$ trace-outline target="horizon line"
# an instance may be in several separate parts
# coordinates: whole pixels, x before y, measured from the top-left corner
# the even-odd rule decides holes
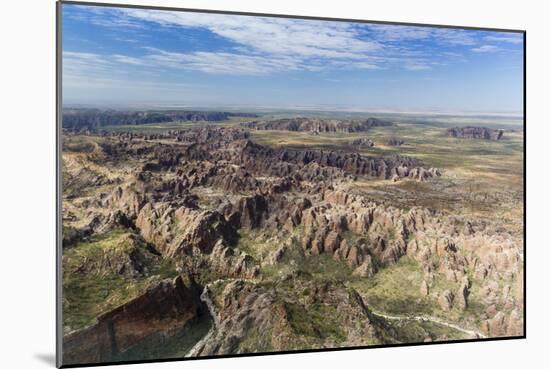
[[[109,102],[101,103],[65,102],[63,108],[86,108],[109,109],[122,110],[120,109],[145,110],[184,110],[188,109],[204,111],[210,111],[224,109],[233,110],[239,110],[244,113],[248,109],[255,111],[271,112],[276,111],[300,111],[346,113],[368,113],[391,114],[425,115],[462,116],[485,116],[498,117],[523,118],[525,114],[521,111],[479,111],[473,110],[467,111],[438,109],[390,108],[374,107],[370,108],[366,107],[343,107],[323,105],[319,106],[308,105],[282,106],[234,104],[195,104],[173,103],[138,102],[124,103],[117,103]]]

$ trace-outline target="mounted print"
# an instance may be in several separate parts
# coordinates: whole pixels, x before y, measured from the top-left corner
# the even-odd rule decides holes
[[[525,31],[520,31],[226,12],[66,2],[58,3],[58,366],[76,366],[412,345],[525,337],[524,301],[525,127],[524,115]]]

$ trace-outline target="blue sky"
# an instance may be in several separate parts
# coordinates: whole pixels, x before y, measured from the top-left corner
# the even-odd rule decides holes
[[[71,5],[63,6],[63,88],[64,104],[176,104],[185,106],[210,107],[308,108],[358,111],[365,110],[520,113],[523,108],[523,41],[522,34],[486,31],[276,18]]]

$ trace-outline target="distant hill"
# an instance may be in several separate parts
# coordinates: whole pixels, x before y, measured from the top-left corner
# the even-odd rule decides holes
[[[192,122],[201,121],[223,121],[235,116],[246,117],[257,117],[257,114],[234,112],[210,111],[186,111],[182,110],[162,111],[129,111],[111,110],[89,109],[64,109],[62,120],[62,127],[75,130],[86,129],[94,130],[105,126],[122,125],[137,125],[153,123],[164,123],[180,121],[188,121]]]

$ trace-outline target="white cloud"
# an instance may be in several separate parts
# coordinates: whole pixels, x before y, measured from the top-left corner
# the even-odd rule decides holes
[[[64,60],[68,60],[74,63],[88,63],[98,65],[108,64],[109,62],[99,55],[98,54],[82,52],[78,52],[64,51],[63,56]]]
[[[479,31],[466,30],[446,28],[432,28],[432,36],[434,40],[443,43],[451,45],[458,45],[467,46],[476,44],[475,33],[478,33]]]
[[[388,25],[370,25],[369,27],[376,39],[382,42],[399,42],[406,41],[429,40],[442,44],[451,45],[474,45],[476,42],[473,32],[478,32],[458,29],[412,26]]]
[[[147,48],[148,53],[140,57],[134,57],[117,54],[109,55],[104,55],[88,53],[68,52],[63,52],[63,60],[64,76],[82,76],[87,75],[90,79],[99,76],[106,75],[129,74],[128,66],[145,67],[152,71],[168,68],[183,70],[193,70],[213,74],[260,75],[281,71],[298,70],[315,70],[317,66],[304,64],[291,57],[270,58],[263,56],[246,55],[224,52],[203,52],[181,53],[170,52],[154,48]],[[139,73],[144,73],[142,68]]]
[[[490,53],[495,52],[499,50],[499,48],[493,45],[484,45],[474,48],[472,48],[471,51],[478,53]]]
[[[427,64],[414,62],[409,63],[405,64],[405,69],[409,70],[410,71],[419,71],[428,70],[432,68]]]
[[[476,31],[410,26],[371,24],[359,25],[355,23],[217,14],[165,11],[123,8],[97,8],[90,16],[96,24],[112,27],[124,27],[128,25],[134,28],[164,27],[178,29],[205,29],[230,42],[223,50],[211,50],[183,52],[146,48],[147,53],[141,56],[111,55],[102,59],[101,63],[110,62],[120,65],[129,65],[143,67],[160,67],[199,71],[212,74],[230,74],[257,75],[280,72],[304,70],[313,72],[331,69],[361,69],[375,71],[380,69],[401,68],[410,71],[429,70],[438,64],[435,59],[454,61],[462,55],[453,49],[453,56],[442,53],[434,54],[434,48],[426,48],[414,42],[426,40],[449,47],[476,46]],[[472,48],[474,52],[495,52],[494,46],[485,45]],[[67,63],[82,63],[82,54],[78,60],[74,55]]]
[[[278,71],[284,71],[302,69],[306,68],[298,64],[294,59],[290,58],[280,57],[275,59],[262,56],[254,56],[223,52],[203,52],[181,53],[169,52],[152,48],[154,52],[144,57],[143,60],[149,61],[154,64],[160,66],[178,69],[196,70],[212,74],[232,74],[255,75],[265,74]]]
[[[293,19],[198,13],[174,12],[134,9],[122,9],[123,14],[128,17],[156,23],[168,27],[205,28],[217,35],[237,44],[247,47],[250,51],[269,54],[288,55],[305,58],[316,57],[339,58],[361,58],[371,52],[381,49],[381,45],[374,41],[360,39],[358,32],[350,23],[299,20]]]
[[[390,25],[373,25],[369,28],[371,28],[372,32],[376,35],[376,39],[383,41],[394,41],[415,40],[419,40],[428,38],[432,35],[429,29],[425,27],[404,26]]]
[[[381,67],[375,64],[367,62],[356,62],[358,63],[354,63],[353,66],[360,69],[369,69],[373,70],[378,69],[382,69]]]
[[[63,76],[67,75],[88,73],[89,75],[93,75],[107,72],[111,67],[111,62],[107,59],[100,55],[92,53],[75,52],[65,51],[64,50],[62,63],[63,71]]]
[[[133,57],[117,54],[111,56],[113,60],[114,61],[119,63],[135,65],[144,65],[146,64],[142,59]]]
[[[431,67],[416,58],[422,55],[422,50],[410,50],[396,43],[406,40],[416,40],[430,38],[454,45],[459,44],[468,45],[474,42],[471,35],[464,31],[405,26],[370,25],[359,27],[352,23],[261,17],[253,17],[230,15],[143,10],[139,9],[123,9],[124,16],[158,24],[165,27],[204,28],[221,37],[234,43],[234,53],[226,53],[178,54],[177,63],[188,68],[193,68],[209,73],[233,73],[258,74],[283,70],[301,70],[318,71],[331,67],[352,68],[372,70],[383,69],[392,66],[400,66],[410,71],[425,70]],[[223,61],[233,61],[242,62],[240,67],[225,66]],[[214,60],[223,64],[216,68],[210,61]],[[156,60],[165,59],[167,55],[156,55]],[[172,60],[169,64],[176,67],[176,61]]]
[[[130,38],[114,37],[114,40],[123,42],[134,43],[138,43],[139,41],[135,39]]]
[[[520,34],[507,34],[509,35],[495,36],[487,36],[483,38],[487,41],[494,42],[501,42],[515,44],[522,44],[523,42],[523,36]]]

